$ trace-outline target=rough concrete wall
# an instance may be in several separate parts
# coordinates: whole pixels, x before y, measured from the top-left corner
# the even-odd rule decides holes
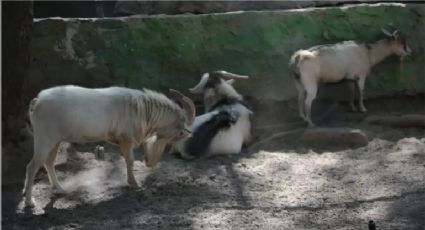
[[[259,10],[293,9],[296,9],[308,7],[317,7],[341,5],[350,2],[360,2],[358,1],[345,0],[335,1],[309,1],[305,0],[301,1],[263,1],[235,1],[231,0],[219,1],[122,1],[120,0],[116,2],[114,9],[114,13],[120,15],[151,14],[177,14],[192,13],[196,14],[203,13],[214,13],[236,11]]]
[[[296,9],[310,7],[319,7],[332,6],[364,2],[372,3],[377,1],[370,0],[362,1],[349,0],[329,1],[313,1],[307,0],[299,1],[295,0],[289,1],[242,1],[238,0],[212,1],[168,1],[164,0],[158,1],[149,1],[143,0],[131,1],[125,0],[114,1],[116,0],[100,1],[87,0],[83,1],[58,1],[53,4],[49,1],[34,1],[34,18],[58,17],[56,16],[69,18],[76,17],[111,17],[135,15],[178,14],[197,14],[214,13],[236,11],[259,10]]]
[[[237,87],[243,94],[261,98],[267,98],[283,100],[295,97],[296,92],[288,66],[288,59],[294,51],[319,44],[331,43],[351,39],[372,42],[380,38],[380,29],[391,23],[407,35],[409,44],[416,53],[401,65],[396,58],[390,58],[374,68],[366,84],[366,95],[370,96],[425,92],[424,71],[424,6],[419,4],[411,6],[383,4],[384,5],[361,5],[353,7],[285,11],[247,12],[204,15],[196,15],[141,17],[90,20],[86,19],[65,20],[61,19],[48,19],[35,22],[32,47],[33,57],[31,68],[31,81],[27,88],[29,96],[33,96],[41,89],[52,85],[73,83],[90,86],[121,85],[139,88],[144,87],[162,90],[168,88],[187,89],[195,84],[203,72],[211,70],[222,69],[251,76],[251,80],[238,82]]]

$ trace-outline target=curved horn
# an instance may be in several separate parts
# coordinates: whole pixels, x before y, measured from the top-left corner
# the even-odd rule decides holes
[[[190,92],[193,93],[201,93],[203,90],[205,86],[209,79],[209,73],[204,73],[202,76],[201,81],[194,87],[189,89]]]
[[[393,36],[390,32],[383,28],[381,30],[384,34],[385,35],[389,37],[392,37]]]
[[[392,34],[393,37],[396,37],[400,35],[400,31],[399,30],[395,30]]]
[[[172,94],[175,99],[182,103],[183,109],[185,110],[186,116],[188,120],[189,125],[192,125],[196,115],[196,109],[194,104],[192,100],[184,95],[178,91],[174,89],[170,89],[170,93]]]
[[[249,77],[245,75],[240,75],[236,74],[221,70],[222,71],[217,71],[215,72],[219,74],[223,77],[229,79],[236,79],[234,80],[243,79],[248,79]]]

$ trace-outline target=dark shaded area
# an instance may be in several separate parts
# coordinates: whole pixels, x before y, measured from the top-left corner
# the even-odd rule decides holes
[[[28,77],[28,73],[30,61],[30,50],[31,36],[33,25],[33,2],[18,1],[16,2],[2,2],[2,99],[2,172],[3,178],[8,169],[14,167],[18,167],[23,164],[18,162],[27,161],[28,146],[32,146],[31,140],[26,139],[26,133],[22,132],[25,128],[26,109],[28,102],[23,99],[23,87]],[[8,160],[13,158],[15,160]]]
[[[26,76],[27,78],[30,58],[30,47],[32,27],[32,18],[33,14],[32,7],[32,2],[3,2],[2,7],[2,58],[2,81],[2,120],[5,121],[5,117],[10,116],[18,116],[23,108],[23,103],[21,100],[22,89]],[[3,135],[4,137],[8,135]]]
[[[117,1],[34,1],[34,18],[59,17],[63,17],[67,18],[74,17],[104,17],[120,16],[115,14],[114,13],[114,8]]]

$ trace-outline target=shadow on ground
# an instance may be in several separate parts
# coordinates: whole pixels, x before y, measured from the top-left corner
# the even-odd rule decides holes
[[[21,184],[10,184],[2,186],[2,226],[6,229],[50,229],[263,229],[366,229],[368,220],[374,220],[379,229],[419,229],[424,226],[425,204],[418,201],[425,200],[425,130],[416,128],[402,129],[368,125],[362,122],[364,115],[346,113],[344,104],[331,103],[316,104],[315,112],[332,109],[319,123],[320,125],[357,127],[367,132],[370,140],[368,145],[360,148],[339,150],[325,149],[316,150],[305,147],[299,140],[306,126],[296,117],[296,107],[290,103],[250,101],[254,111],[254,141],[242,154],[186,161],[171,155],[165,155],[159,166],[151,170],[146,168],[143,162],[135,161],[135,175],[142,187],[138,190],[129,189],[126,185],[125,163],[114,148],[106,148],[105,160],[101,161],[95,159],[90,147],[61,153],[56,165],[59,180],[68,193],[63,195],[51,195],[46,174],[41,172],[34,187],[34,197],[37,203],[37,209],[27,210],[22,207]],[[399,113],[398,106],[405,104],[405,113],[424,113],[423,98],[413,100],[408,98],[404,100],[390,98],[375,101],[371,100],[366,104],[371,114]]]

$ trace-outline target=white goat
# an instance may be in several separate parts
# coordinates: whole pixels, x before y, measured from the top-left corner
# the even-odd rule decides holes
[[[192,126],[192,136],[184,139],[174,144],[174,150],[177,150],[183,158],[190,159],[195,157],[216,154],[226,154],[239,153],[244,145],[251,137],[250,128],[251,130],[250,116],[252,113],[247,107],[242,97],[231,85],[235,79],[245,79],[249,77],[234,74],[223,71],[214,71],[203,75],[201,81],[193,88],[189,90],[193,93],[204,93],[204,98],[205,114],[196,117]]]
[[[354,87],[357,86],[359,95],[359,108],[362,113],[367,111],[363,103],[363,91],[366,78],[370,71],[371,67],[380,62],[389,56],[395,54],[400,56],[400,61],[411,52],[404,39],[397,30],[391,34],[387,31],[383,30],[387,38],[378,41],[372,44],[360,44],[353,41],[347,41],[331,45],[322,45],[313,47],[307,50],[300,50],[294,53],[290,60],[290,68],[294,71],[296,87],[298,91],[298,99],[299,113],[302,118],[309,123],[309,126],[314,126],[311,117],[311,105],[316,96],[319,83],[334,83],[343,80],[354,80],[356,85],[350,84],[351,91],[354,91]],[[355,111],[354,98],[352,95],[350,102],[351,109]]]
[[[133,172],[133,164],[134,160],[133,149],[141,145],[146,148],[145,163],[147,167],[154,167],[163,153],[165,146],[189,135],[191,126],[195,116],[195,108],[192,101],[177,91],[171,90],[172,96],[181,103],[183,108],[162,94],[148,90],[137,90],[119,87],[91,89],[75,86],[58,86],[41,91],[35,99],[30,103],[29,115],[33,129],[34,141],[34,155],[27,167],[26,178],[24,190],[26,206],[33,206],[32,191],[34,177],[39,168],[43,165],[47,171],[50,183],[55,191],[64,192],[58,182],[54,168],[54,162],[56,158],[59,145],[62,141],[78,143],[96,141],[106,141],[120,146],[120,151],[126,162],[127,168],[127,180],[130,186],[138,187]]]

